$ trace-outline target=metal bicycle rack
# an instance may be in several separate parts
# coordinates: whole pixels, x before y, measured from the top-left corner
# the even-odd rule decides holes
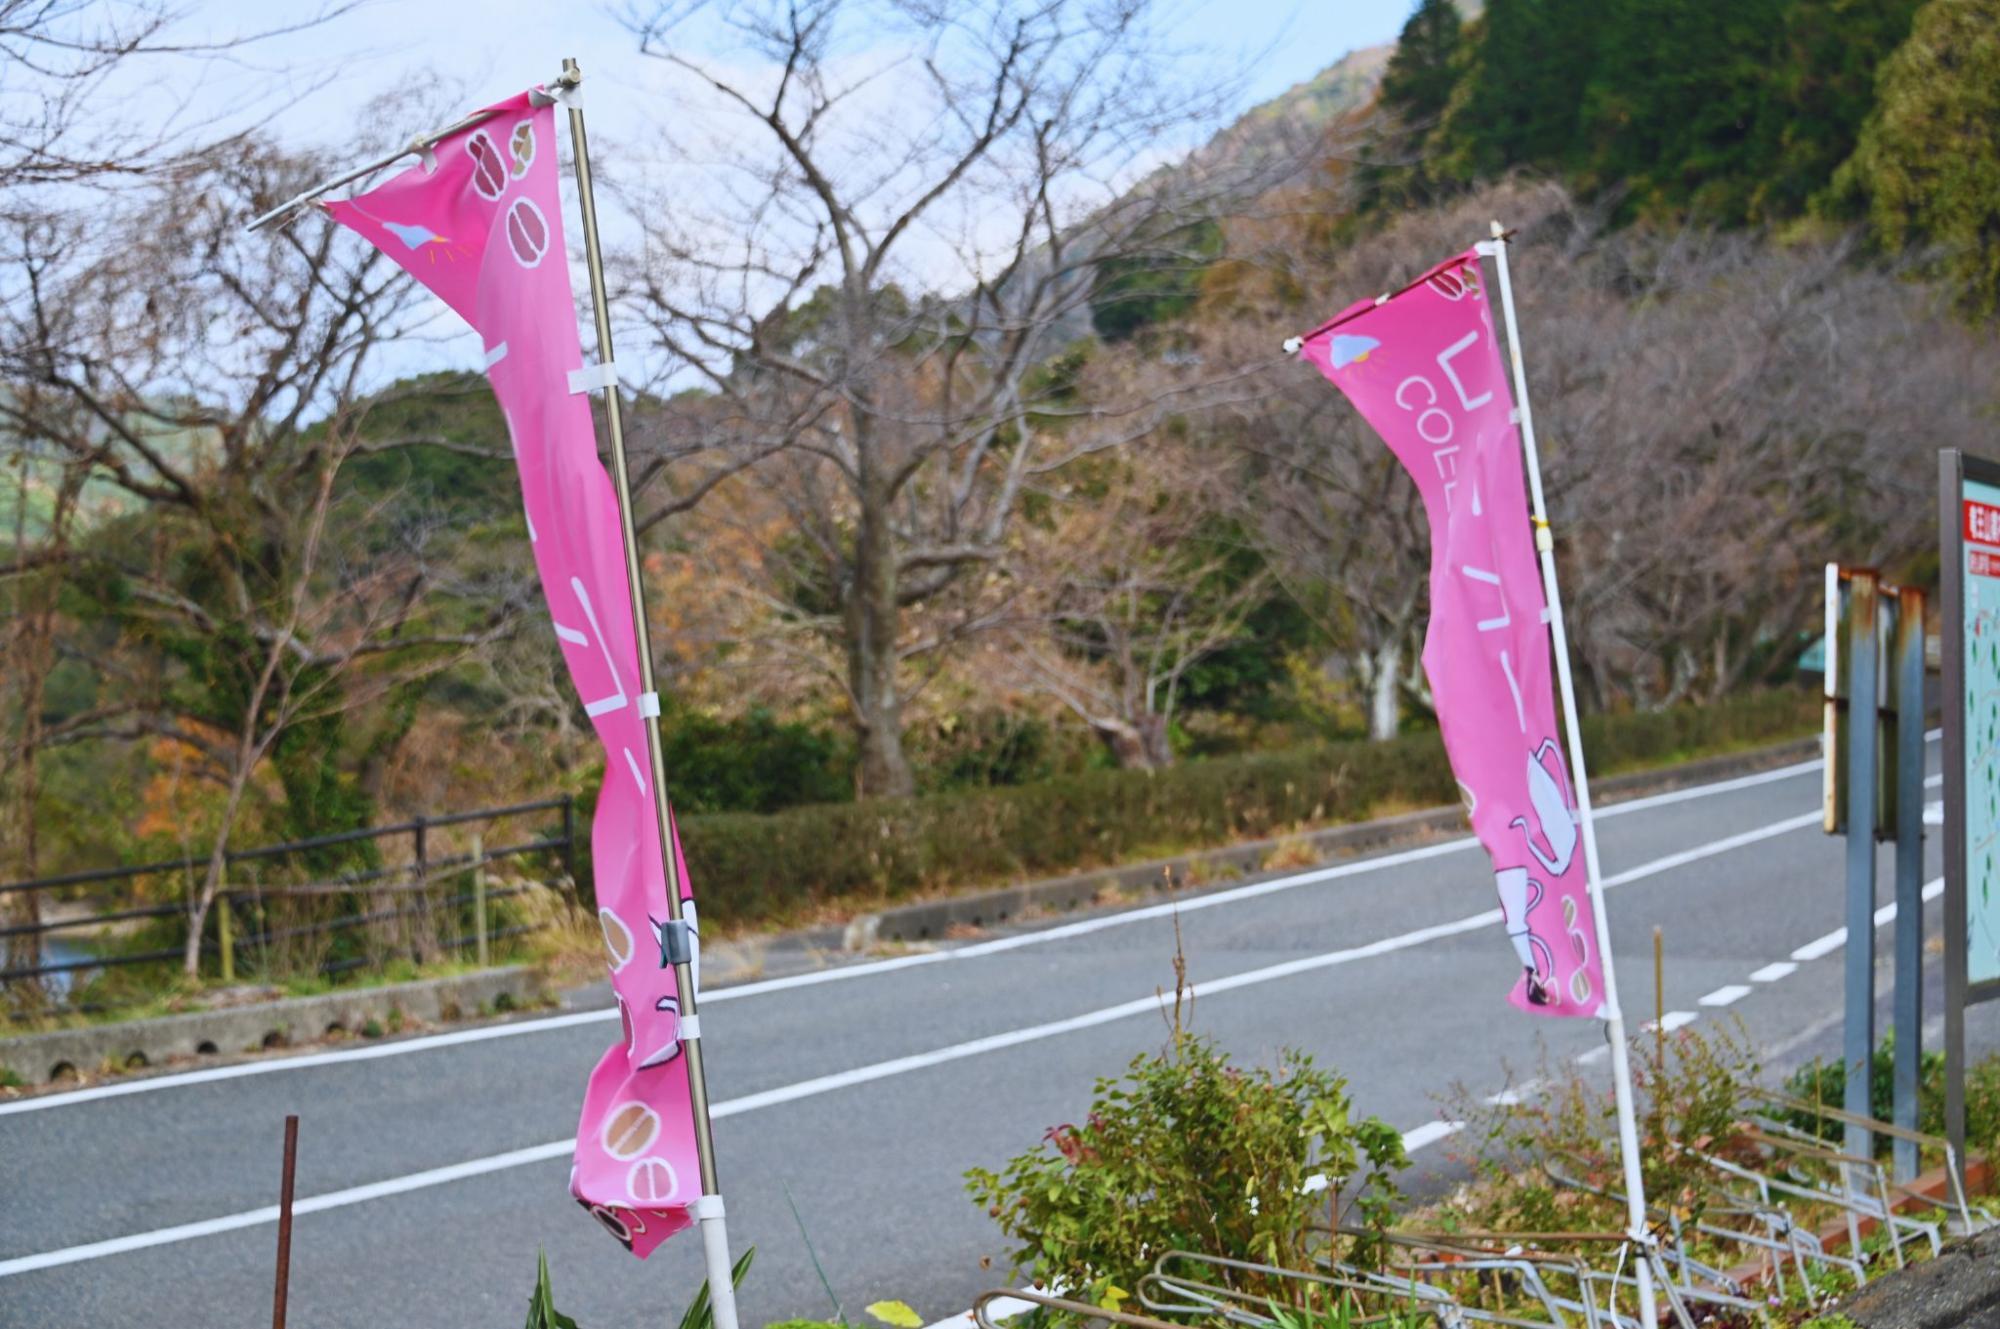
[[[1894,1192],[1909,1200],[1954,1214],[1958,1220],[1957,1235],[1971,1235],[2000,1224],[2000,1217],[1985,1207],[1971,1205],[1964,1190],[1962,1161],[1948,1139],[1905,1128],[1824,1104],[1811,1102],[1776,1090],[1753,1088],[1749,1097],[1768,1108],[1805,1113],[1829,1121],[1860,1126],[1874,1133],[1915,1144],[1919,1151],[1934,1150],[1943,1158],[1951,1198],[1948,1202],[1901,1183],[1884,1181],[1885,1192]],[[1823,1148],[1832,1147],[1824,1138],[1768,1116],[1759,1115],[1759,1124],[1773,1131],[1809,1141]]]
[[[1267,1299],[1262,1311],[1245,1305],[1249,1295],[1224,1283],[1211,1283],[1189,1273],[1171,1272],[1171,1265],[1206,1266],[1226,1278],[1230,1273],[1250,1273],[1307,1287],[1328,1288],[1347,1296],[1391,1303],[1364,1315],[1355,1323],[1363,1325],[1395,1313],[1429,1315],[1441,1329],[1462,1329],[1474,1322],[1543,1329],[1545,1322],[1507,1318],[1469,1308],[1448,1293],[1417,1280],[1338,1266],[1327,1272],[1291,1270],[1257,1262],[1179,1250],[1163,1253],[1137,1286],[1139,1300],[1149,1310],[1171,1313],[1219,1315],[1233,1323],[1261,1328],[1278,1324]]]

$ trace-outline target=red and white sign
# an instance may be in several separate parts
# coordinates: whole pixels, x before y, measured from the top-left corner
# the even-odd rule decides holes
[[[1962,504],[1963,512],[1964,535],[1967,540],[1976,543],[2000,547],[2000,507],[1972,500],[1964,500]]]

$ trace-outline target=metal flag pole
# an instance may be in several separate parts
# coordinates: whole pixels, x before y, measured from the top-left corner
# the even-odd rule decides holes
[[[1492,240],[1478,247],[1496,259],[1519,425],[1526,457],[1534,523],[1566,732],[1571,776],[1577,800],[1589,893],[1593,904],[1595,935],[1605,983],[1603,1011],[1613,1070],[1619,1138],[1628,1210],[1628,1238],[1641,1248],[1635,1268],[1641,1322],[1645,1329],[1656,1329],[1657,1317],[1652,1280],[1651,1248],[1626,1031],[1618,998],[1587,771],[1582,748],[1562,602],[1559,594],[1552,533],[1547,518],[1539,460],[1511,286],[1505,229],[1496,221],[1492,223]]]
[[[652,653],[642,591],[642,580],[603,268],[583,113],[577,93],[583,76],[575,59],[565,59],[557,84],[568,114],[600,365],[605,376],[605,412],[631,601],[654,811],[661,847],[671,934],[685,941],[682,892],[666,789]],[[714,1329],[738,1329],[723,1200],[718,1186],[690,947],[669,942],[680,1007],[680,1030],[693,1111],[702,1195],[691,1208],[701,1229]]]

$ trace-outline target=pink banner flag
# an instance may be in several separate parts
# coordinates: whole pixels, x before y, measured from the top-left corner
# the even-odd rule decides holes
[[[624,1032],[590,1076],[575,1151],[571,1191],[615,1236],[641,1257],[691,1221],[686,1209],[701,1191],[674,973],[661,962],[658,932],[669,916],[638,685],[638,662],[618,507],[612,484],[598,458],[564,240],[553,107],[538,93],[524,93],[495,105],[484,123],[437,143],[424,161],[356,198],[327,204],[336,220],[360,233],[452,306],[482,337],[486,371],[502,410],[522,483],[527,531],[558,645],[608,760],[591,832],[595,895]]]
[[[1476,249],[1438,265],[1416,283],[1383,301],[1361,301],[1306,338],[1300,353],[1341,390],[1386,442],[1419,487],[1431,530],[1430,619],[1422,654],[1447,752],[1475,831],[1493,865],[1504,926],[1523,974],[1509,998],[1523,1009],[1555,1016],[1599,1015],[1604,987],[1574,798],[1556,727],[1549,626],[1527,496],[1522,450]]]

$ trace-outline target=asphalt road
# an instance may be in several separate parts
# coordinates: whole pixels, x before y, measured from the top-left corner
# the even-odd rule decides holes
[[[296,1059],[226,1078],[170,1075],[94,1093],[0,1104],[0,1326],[253,1326],[268,1317],[281,1117],[302,1115],[291,1326],[502,1326],[521,1320],[538,1247],[548,1250],[558,1303],[586,1329],[673,1323],[700,1276],[698,1242],[684,1235],[641,1264],[615,1245],[566,1195],[567,1155],[585,1076],[617,1026],[592,1013]],[[707,993],[702,1015],[732,1238],[760,1251],[744,1300],[745,1324],[831,1312],[800,1228],[850,1317],[876,1298],[901,1298],[933,1320],[959,1311],[1005,1276],[1004,1242],[962,1190],[964,1168],[996,1165],[1087,1108],[1092,1082],[1164,1040],[1156,992],[1171,985],[1174,917],[1165,908],[1103,912],[920,954]],[[1284,1044],[1303,1048],[1350,1077],[1359,1106],[1423,1140],[1441,1134],[1439,1098],[1456,1081],[1484,1094],[1533,1075],[1544,1057],[1586,1057],[1587,1074],[1607,1075],[1597,1022],[1534,1020],[1504,1004],[1514,961],[1493,917],[1491,877],[1469,839],[1222,887],[1180,901],[1179,922],[1197,995],[1193,1022],[1240,1059],[1268,1059]],[[1651,928],[1664,927],[1669,1021],[1740,1019],[1776,1066],[1838,1049],[1842,845],[1818,830],[1819,768],[1814,764],[1605,808],[1600,826],[1618,971],[1633,1024],[1651,1013]],[[1889,927],[1877,927],[1878,986],[1887,1009]],[[2000,1022],[1974,1019],[1976,1042],[2000,1047]],[[1890,899],[1893,864],[1883,854],[1878,898]],[[1442,1168],[1445,1149],[1430,1142],[1417,1158]],[[1934,956],[1927,1015],[1940,1010]]]

